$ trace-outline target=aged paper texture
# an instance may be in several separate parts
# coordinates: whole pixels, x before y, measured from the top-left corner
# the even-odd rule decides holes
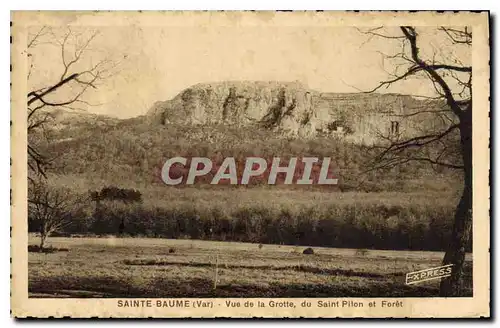
[[[320,12],[67,12],[12,12],[11,43],[12,178],[11,223],[12,316],[19,317],[182,318],[245,317],[314,318],[477,318],[490,316],[489,125],[489,13]]]

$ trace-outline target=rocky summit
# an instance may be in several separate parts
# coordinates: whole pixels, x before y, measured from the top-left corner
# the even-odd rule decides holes
[[[396,94],[336,93],[320,93],[298,82],[260,81],[227,81],[214,83],[200,83],[187,88],[170,100],[155,103],[147,115],[156,122],[163,124],[189,124],[198,125],[219,123],[241,125],[257,124],[262,127],[301,137],[311,137],[319,133],[341,135],[359,142],[368,141],[376,135],[385,134],[411,134],[414,126],[410,119],[400,123],[402,114],[410,113],[423,107],[435,107],[441,105],[436,102],[418,100],[410,96]]]

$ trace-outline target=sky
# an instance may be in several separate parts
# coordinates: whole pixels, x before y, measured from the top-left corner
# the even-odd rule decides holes
[[[124,118],[145,114],[155,102],[171,99],[185,88],[198,83],[231,80],[264,80],[299,81],[310,88],[322,92],[356,92],[369,90],[390,76],[399,62],[384,60],[382,53],[392,55],[399,51],[401,46],[399,41],[370,37],[354,27],[303,26],[264,27],[256,26],[211,27],[174,26],[131,26],[72,28],[65,49],[66,63],[74,57],[75,45],[82,45],[92,34],[97,33],[78,62],[70,68],[76,71],[87,69],[106,57],[113,65],[113,75],[100,82],[96,89],[89,88],[78,108],[91,112]],[[34,47],[29,49],[32,67],[29,82],[30,89],[36,89],[57,81],[64,69],[61,58],[61,46],[57,44],[68,31],[68,27],[50,28],[50,33],[43,33]],[[434,28],[420,29],[423,56],[437,54],[437,58],[450,58],[450,53],[465,64],[471,61],[469,49],[452,49]],[[394,92],[408,94],[432,95],[433,89],[427,80],[415,79],[397,84],[380,92]],[[382,32],[397,35],[402,33],[396,28],[388,28]],[[32,27],[30,31],[31,37],[39,31],[41,27]]]

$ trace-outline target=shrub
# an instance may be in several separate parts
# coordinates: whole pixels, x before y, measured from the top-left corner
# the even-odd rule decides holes
[[[64,252],[68,252],[69,250],[70,249],[64,248],[46,247],[41,248],[37,245],[28,245],[28,252],[36,252],[47,253]]]
[[[306,248],[303,252],[303,254],[311,255],[314,254],[314,250],[313,249],[309,247],[310,248]]]

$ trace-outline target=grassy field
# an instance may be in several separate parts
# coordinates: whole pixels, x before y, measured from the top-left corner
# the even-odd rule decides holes
[[[49,246],[67,250],[51,253],[29,253],[29,297],[337,297],[438,296],[438,281],[433,281],[409,286],[405,284],[405,273],[440,265],[443,254],[438,252],[363,250],[314,247],[315,255],[303,255],[304,246],[263,245],[246,243],[187,240],[173,240],[156,238],[70,238],[50,237]],[[471,281],[471,257],[468,253],[467,280]],[[38,239],[31,234],[29,242],[33,245],[38,243]],[[217,266],[217,286],[213,286]],[[469,287],[469,297],[473,293]]]

